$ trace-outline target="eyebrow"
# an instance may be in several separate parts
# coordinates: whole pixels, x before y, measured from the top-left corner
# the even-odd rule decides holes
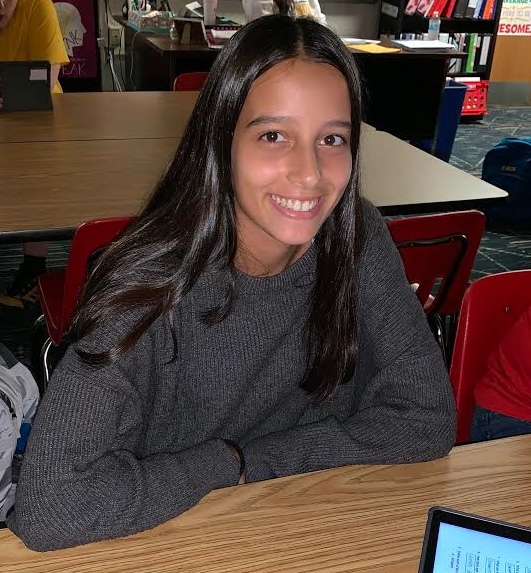
[[[293,123],[293,119],[288,116],[260,116],[250,121],[246,126],[248,128],[252,127],[278,123]],[[338,119],[334,119],[325,123],[325,127],[336,127],[348,129],[352,129],[352,125],[351,121],[347,120]]]

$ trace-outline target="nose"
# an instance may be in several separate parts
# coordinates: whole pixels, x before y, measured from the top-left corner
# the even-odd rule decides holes
[[[322,178],[320,160],[314,144],[299,144],[292,149],[291,153],[288,179],[296,185],[305,188],[313,188]]]

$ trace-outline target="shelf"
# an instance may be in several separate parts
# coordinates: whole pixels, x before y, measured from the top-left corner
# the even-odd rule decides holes
[[[451,32],[458,33],[470,33],[493,34],[496,32],[496,20],[488,20],[465,18],[441,18],[441,22],[440,33],[447,33]],[[429,19],[422,16],[416,15],[409,16],[404,14],[401,31],[403,33],[427,33]],[[397,19],[386,14],[382,13],[381,18],[381,29],[388,28],[392,31],[397,25]]]
[[[484,80],[488,79],[485,72],[448,72],[446,76],[451,78],[460,77],[465,78],[474,77],[478,77],[481,79],[479,80]]]

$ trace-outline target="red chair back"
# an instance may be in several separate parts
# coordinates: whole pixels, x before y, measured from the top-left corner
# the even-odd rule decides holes
[[[410,283],[418,283],[417,295],[428,315],[435,313],[452,316],[458,312],[469,280],[470,275],[485,227],[485,219],[484,214],[476,210],[412,217],[388,221],[388,228],[402,258],[407,278]],[[429,301],[430,293],[434,296],[434,301]]]
[[[488,359],[499,343],[506,331],[510,329],[531,304],[531,270],[520,270],[490,275],[479,279],[470,285],[464,297],[460,312],[450,370],[450,376],[456,401],[458,423],[457,443],[467,442],[470,438],[470,428],[475,404],[474,397],[474,389],[476,384],[485,373]]]
[[[61,344],[65,331],[70,323],[87,279],[88,267],[93,254],[110,243],[133,221],[134,217],[119,217],[84,222],[76,231],[71,245],[66,269],[53,270],[39,277],[39,295],[49,336],[53,343],[57,346]]]
[[[187,72],[179,75],[175,78],[173,86],[173,91],[200,91],[208,76],[208,72]]]

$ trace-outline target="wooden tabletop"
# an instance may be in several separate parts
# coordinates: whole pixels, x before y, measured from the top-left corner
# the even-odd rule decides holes
[[[0,177],[2,192],[2,208],[0,212],[0,232],[73,228],[92,218],[132,215],[138,211],[169,163],[177,147],[178,139],[155,139],[96,140],[41,143],[0,144]]]
[[[85,93],[52,94],[54,110],[41,112],[21,112],[0,114],[0,143],[118,139],[173,138],[181,136],[197,97],[197,92],[93,92]]]
[[[0,570],[4,573],[78,573],[82,572],[145,573],[177,572],[196,573],[350,573],[358,572],[413,573],[417,571],[428,507],[439,505],[531,526],[531,508],[525,500],[531,499],[531,435],[509,439],[457,447],[445,458],[428,463],[392,466],[352,466],[214,491],[188,512],[154,529],[126,538],[43,554],[30,551],[8,530],[0,531]]]

